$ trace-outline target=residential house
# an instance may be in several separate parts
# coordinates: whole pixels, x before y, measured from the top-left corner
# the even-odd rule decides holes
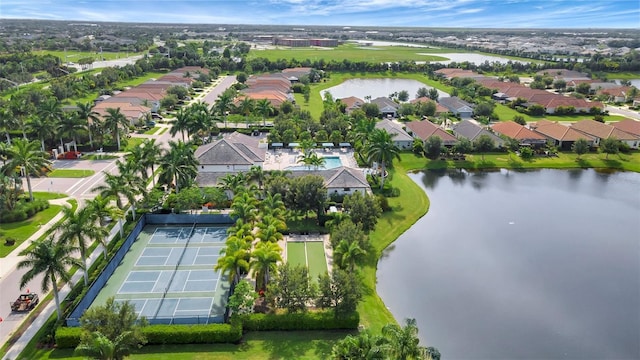
[[[328,196],[335,195],[348,195],[356,192],[365,193],[370,193],[371,191],[370,187],[363,170],[343,166],[325,170],[306,170],[292,171],[288,176],[298,177],[308,175],[317,175],[323,178],[325,187],[326,187]]]
[[[462,118],[471,118],[473,114],[473,105],[466,102],[459,98],[454,96],[455,97],[443,97],[438,99],[438,103],[446,108],[455,115],[458,115]]]
[[[141,105],[132,104],[131,102],[111,102],[103,101],[94,106],[93,110],[100,116],[104,117],[108,115],[107,109],[111,108],[114,109],[120,109],[120,111],[128,120],[130,125],[135,125],[144,120],[147,114],[151,114],[151,108]]]
[[[415,138],[421,139],[424,142],[429,138],[433,136],[437,136],[441,138],[443,146],[453,146],[457,141],[456,137],[452,135],[443,129],[431,122],[427,120],[423,120],[421,121],[413,121],[406,124],[407,129],[411,130],[411,135]]]
[[[357,97],[352,96],[350,97],[349,97],[338,99],[341,102],[346,105],[345,109],[345,113],[347,114],[351,114],[351,112],[355,110],[360,108],[365,102],[361,99]]]
[[[631,119],[625,119],[618,122],[612,123],[611,124],[611,125],[618,129],[631,134],[638,136],[640,136],[640,121]]]
[[[481,126],[472,120],[464,120],[457,123],[452,126],[452,130],[455,137],[459,139],[462,138],[466,138],[473,142],[477,140],[481,135],[485,135],[492,139],[495,145],[495,147],[499,148],[504,147],[505,141],[494,133]]]
[[[607,95],[610,102],[625,103],[627,96],[631,91],[631,87],[627,86],[618,86],[613,88],[603,89],[599,89],[596,94],[603,95]]]
[[[257,166],[262,167],[266,157],[266,147],[260,147],[259,138],[235,132],[220,139],[199,147],[194,154],[199,163],[198,174],[196,178],[197,184],[202,187],[207,186],[216,186],[218,178],[230,173],[249,171],[252,166]]]
[[[390,119],[382,119],[375,124],[375,128],[387,130],[385,131],[392,135],[392,139],[395,145],[400,149],[411,149],[413,142],[414,138],[403,129],[403,125]]]
[[[505,122],[499,122],[492,125],[491,127],[495,133],[510,138],[518,140],[522,146],[540,147],[544,146],[547,141],[546,137],[523,126],[513,121],[509,121]]]
[[[377,105],[382,116],[383,117],[393,117],[393,118],[397,117],[397,113],[399,105],[390,99],[385,97],[379,97],[370,101],[372,103]]]
[[[553,142],[553,145],[563,150],[571,150],[574,143],[581,138],[586,140],[590,146],[594,146],[594,138],[591,136],[578,131],[574,129],[570,126],[546,120],[541,120],[535,123],[529,124],[531,129],[547,138],[547,140]]]
[[[435,103],[436,107],[436,110],[434,115],[437,116],[441,115],[441,114],[449,112],[449,109],[436,102],[428,97],[420,97],[414,99],[410,101],[410,103],[415,105],[423,103],[431,102]]]
[[[572,128],[582,133],[592,136],[594,139],[594,145],[599,146],[601,140],[604,139],[613,137],[627,144],[631,149],[637,149],[640,145],[640,137],[622,130],[614,126],[606,124],[590,119],[587,119],[571,124]]]

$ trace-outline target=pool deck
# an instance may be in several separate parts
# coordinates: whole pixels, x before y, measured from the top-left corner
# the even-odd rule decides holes
[[[266,152],[265,161],[263,165],[264,170],[288,170],[286,168],[300,166],[303,165],[297,161],[302,156],[302,152],[298,149],[282,148],[284,149],[271,149]],[[343,149],[336,148],[332,149],[316,149],[313,151],[321,157],[338,157],[344,167],[358,168],[357,163],[354,157],[354,151],[351,149]]]

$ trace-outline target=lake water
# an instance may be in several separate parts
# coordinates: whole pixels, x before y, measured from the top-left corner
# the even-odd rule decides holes
[[[632,86],[634,86],[639,89],[640,89],[640,79],[629,79],[630,82]],[[620,80],[618,79],[616,79],[615,82],[619,84],[620,84]]]
[[[484,63],[485,61],[492,62],[496,62],[500,63],[505,64],[510,61],[514,63],[518,62],[524,64],[530,63],[530,61],[515,60],[497,56],[493,56],[473,53],[440,53],[434,54],[426,53],[422,55],[435,55],[444,57],[449,58],[449,60],[437,61],[431,61],[434,63],[448,64],[452,62],[460,63],[466,61],[478,65]]]
[[[430,89],[432,88],[418,81],[410,79],[404,79],[384,78],[382,79],[349,79],[338,85],[321,91],[321,96],[324,98],[326,92],[330,92],[334,99],[336,99],[354,96],[364,100],[366,96],[371,96],[371,100],[380,97],[388,97],[390,94],[404,90],[408,91],[410,100],[415,98],[418,90],[423,87]],[[450,96],[445,92],[438,90],[440,98]]]
[[[405,318],[417,319],[422,344],[437,347],[445,359],[640,359],[640,173],[621,173],[605,174],[590,170],[516,172],[503,170],[498,172],[430,172],[411,175],[412,179],[425,189],[431,201],[430,211],[386,250],[379,264],[377,290],[399,323]]]

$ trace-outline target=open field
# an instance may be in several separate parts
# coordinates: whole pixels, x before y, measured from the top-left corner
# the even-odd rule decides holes
[[[104,60],[112,60],[124,58],[137,55],[142,55],[142,52],[138,53],[134,52],[102,52],[102,55],[98,52],[80,51],[70,50],[64,51],[42,50],[33,51],[34,54],[39,55],[44,55],[49,54],[60,58],[63,63],[70,62],[77,62],[79,59],[91,57],[96,61],[101,61],[101,55]]]

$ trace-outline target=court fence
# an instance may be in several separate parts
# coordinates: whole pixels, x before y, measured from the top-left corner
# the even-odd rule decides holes
[[[189,224],[200,225],[213,224],[217,225],[224,224],[232,224],[233,221],[229,215],[225,214],[144,214],[139,220],[120,248],[116,252],[109,262],[95,280],[90,284],[85,296],[78,304],[66,320],[66,325],[71,327],[80,326],[80,318],[93,302],[121,262],[140,233],[146,225],[183,224]],[[184,317],[148,319],[149,323],[154,324],[195,324],[208,323],[201,321],[218,322],[223,322],[223,316],[207,317],[187,316]],[[196,322],[185,322],[192,320]]]

